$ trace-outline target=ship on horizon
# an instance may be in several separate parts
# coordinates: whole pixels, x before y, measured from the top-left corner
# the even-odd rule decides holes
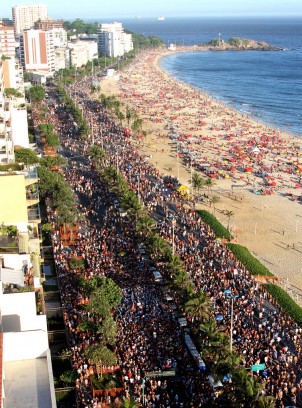
[[[159,21],[164,21],[165,19],[165,17],[163,16],[161,16],[156,19]]]

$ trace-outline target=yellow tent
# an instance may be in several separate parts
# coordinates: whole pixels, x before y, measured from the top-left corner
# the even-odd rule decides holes
[[[176,190],[181,194],[179,195],[189,197],[190,195],[190,191],[189,187],[185,186],[186,185],[182,185]]]

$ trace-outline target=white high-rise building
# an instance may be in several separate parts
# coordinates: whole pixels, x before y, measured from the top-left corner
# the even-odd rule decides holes
[[[48,18],[48,13],[47,6],[43,4],[29,4],[27,5],[19,5],[12,8],[12,12],[15,34],[16,37],[22,34],[23,30],[33,28],[35,22],[39,20],[39,19],[44,20]]]
[[[92,61],[95,57],[96,59],[98,55],[97,43],[94,41],[79,41],[75,42],[71,42],[67,45],[70,51],[70,66],[79,67],[85,65],[88,61]]]
[[[0,22],[0,48],[3,55],[10,58],[15,58],[15,51],[16,45],[15,41],[14,30],[12,26],[5,25],[1,20]]]
[[[117,57],[122,56],[133,49],[133,45],[132,38],[131,34],[126,34],[124,31],[121,23],[114,22],[109,24],[99,24],[98,31],[98,49],[99,55],[104,54],[109,57]]]
[[[53,31],[33,30],[25,30],[23,34],[20,39],[20,48],[21,62],[23,66],[27,72],[42,71],[52,73],[55,71],[54,41]]]

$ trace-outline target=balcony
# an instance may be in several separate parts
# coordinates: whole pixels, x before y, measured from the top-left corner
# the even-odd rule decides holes
[[[35,206],[28,208],[28,221],[34,223],[41,223],[41,218],[40,209],[39,205],[35,205]]]
[[[1,234],[0,237],[0,253],[3,254],[19,254],[19,250],[18,241],[16,237],[13,237],[6,234]]]
[[[33,192],[26,192],[27,207],[35,205],[39,203],[39,193],[37,192],[31,193]]]
[[[33,205],[39,204],[40,199],[39,197],[39,193],[37,192],[31,193],[33,192],[27,191],[26,194],[26,199],[27,207],[29,207]]]
[[[26,170],[25,179],[25,185],[28,186],[33,184],[38,183],[37,167],[31,167]]]

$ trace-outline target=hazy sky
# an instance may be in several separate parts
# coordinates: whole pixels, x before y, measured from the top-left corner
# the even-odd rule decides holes
[[[197,16],[212,15],[216,16],[231,15],[244,15],[248,16],[263,15],[291,15],[302,16],[302,0],[196,0],[111,0],[107,1],[101,0],[46,0],[40,2],[48,5],[48,9],[49,17],[66,19],[77,18],[94,18],[97,20],[102,17],[106,18],[125,17],[154,17],[163,16],[167,17],[171,16]],[[11,17],[11,9],[14,5],[25,4],[34,4],[39,2],[22,0],[12,2],[12,0],[0,0],[0,17]]]

